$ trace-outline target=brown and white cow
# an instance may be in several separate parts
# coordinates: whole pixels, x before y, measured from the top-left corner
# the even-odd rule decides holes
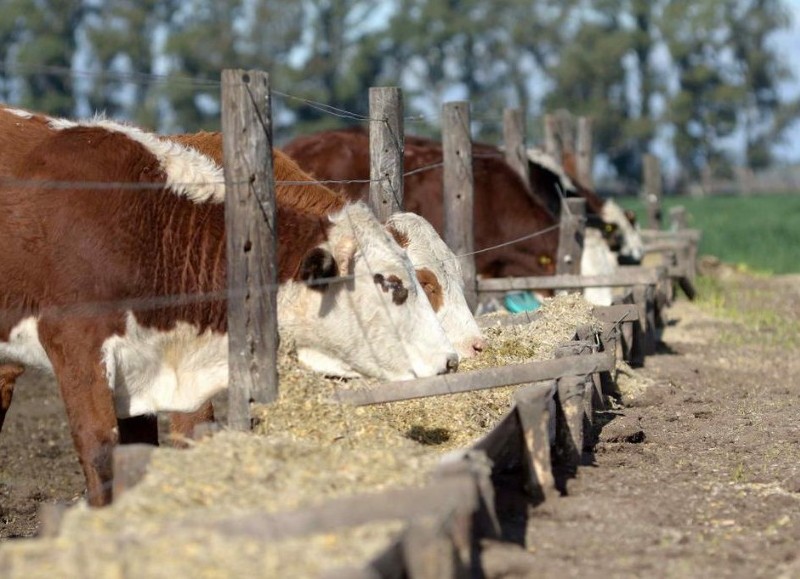
[[[418,278],[445,332],[461,358],[471,358],[485,348],[485,340],[464,297],[464,282],[458,260],[434,229],[424,218],[409,212],[401,212],[392,216],[387,223],[387,229],[406,251],[415,267]],[[273,149],[273,165],[276,183],[276,199],[278,204],[316,215],[322,214],[341,208],[350,200],[344,195],[306,181],[309,177],[281,150]],[[212,132],[201,132],[192,134],[170,135],[167,139],[192,147],[222,164],[222,134]]]
[[[595,192],[584,185],[574,177],[577,173],[574,155],[565,155],[563,165],[539,148],[529,148],[527,151],[532,187],[547,198],[549,203],[555,203],[557,208],[560,199],[552,194],[552,186],[541,186],[537,187],[536,183],[544,184],[549,181],[557,183],[564,195],[583,197],[587,203],[587,214],[599,217],[603,223],[614,228],[616,242],[613,247],[620,263],[640,263],[644,255],[644,243],[630,213],[625,211],[613,199],[604,199]]]
[[[474,228],[476,271],[486,277],[549,275],[554,273],[558,241],[557,220],[543,205],[526,194],[527,186],[520,177],[503,159],[490,156],[476,156],[473,160],[474,188]],[[366,180],[370,178],[369,161],[369,136],[364,130],[353,128],[325,131],[295,138],[282,148],[305,170],[322,180]],[[441,235],[444,229],[442,147],[432,141],[408,136],[404,146],[404,198],[405,208],[424,217]],[[362,199],[368,195],[368,185],[350,182],[341,186],[349,198]]]
[[[224,192],[221,167],[198,152],[130,127],[101,119],[81,124],[51,119],[48,136],[20,159],[12,171],[17,180],[0,185],[0,363],[38,366],[52,371],[58,380],[73,437],[86,478],[89,503],[99,505],[108,501],[112,447],[118,442],[117,418],[166,411],[191,412],[228,385]],[[406,255],[364,204],[354,203],[319,218],[278,206],[279,264],[279,321],[282,331],[292,332],[306,362],[324,372],[366,374],[388,379],[404,379],[454,370],[458,359],[433,312]]]

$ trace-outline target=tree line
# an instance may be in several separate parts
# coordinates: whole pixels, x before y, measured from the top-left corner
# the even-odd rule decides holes
[[[792,78],[785,56],[773,42],[774,33],[790,26],[790,14],[784,0],[501,0],[293,0],[6,0],[0,27],[0,100],[67,117],[99,111],[165,132],[217,128],[219,121],[219,75],[222,68],[256,68],[270,71],[273,87],[298,98],[282,98],[274,116],[277,134],[295,134],[346,124],[348,115],[330,114],[330,108],[367,115],[368,86],[400,86],[404,90],[407,114],[436,118],[442,100],[465,99],[471,102],[477,138],[496,141],[500,130],[499,114],[504,106],[520,106],[527,114],[531,139],[540,137],[540,115],[562,108],[593,118],[595,147],[622,179],[639,181],[642,155],[659,143],[670,148],[687,178],[696,177],[705,166],[722,173],[738,162],[757,170],[772,163],[770,147],[800,115],[800,104],[781,100],[778,88]],[[408,126],[408,132],[432,131],[431,122]],[[325,103],[326,107],[309,106],[302,99]]]

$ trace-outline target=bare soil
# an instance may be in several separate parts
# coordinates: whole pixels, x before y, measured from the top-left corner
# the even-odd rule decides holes
[[[608,411],[591,466],[582,468],[568,486],[568,494],[532,509],[523,550],[494,545],[487,553],[485,565],[491,577],[579,577],[583,579],[614,577],[800,577],[800,382],[800,276],[758,277],[740,274],[723,266],[717,269],[699,304],[679,300],[668,312],[669,319],[660,353],[647,359],[645,367],[635,372],[651,386],[620,409]]]
[[[660,352],[648,358],[645,367],[632,372],[638,381],[650,385],[646,390],[629,392],[620,407],[607,412],[591,466],[583,467],[568,484],[568,495],[548,501],[532,509],[523,546],[489,545],[484,567],[489,578],[539,577],[800,577],[800,429],[797,425],[800,390],[800,276],[758,277],[718,267],[703,285],[699,304],[680,300],[671,306]],[[83,493],[83,480],[66,425],[64,410],[53,382],[31,372],[21,379],[0,439],[0,540],[34,536],[38,527],[37,510],[40,502],[76,501]]]

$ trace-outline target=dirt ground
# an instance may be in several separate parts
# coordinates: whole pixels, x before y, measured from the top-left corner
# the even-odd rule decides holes
[[[702,305],[679,300],[668,312],[670,320],[660,353],[647,359],[645,367],[636,372],[652,385],[622,408],[610,412],[594,454],[595,466],[583,467],[568,487],[568,495],[535,507],[528,525],[525,552],[500,549],[487,564],[493,577],[579,577],[583,579],[607,577],[800,577],[800,382],[800,275],[766,278],[741,275],[725,267],[717,268],[717,278],[703,285]]]
[[[797,425],[800,382],[800,276],[759,277],[738,273],[722,265],[701,284],[701,303],[677,302],[668,311],[669,321],[660,351],[635,373],[650,385],[646,391],[630,393],[622,407],[609,411],[591,465],[583,468],[568,486],[568,495],[536,506],[529,521],[525,548],[488,549],[485,569],[492,578],[539,577],[800,577],[800,429]],[[20,380],[0,441],[0,540],[33,536],[37,528],[37,506],[42,502],[78,500],[84,484],[67,430],[63,408],[52,381],[31,373]]]

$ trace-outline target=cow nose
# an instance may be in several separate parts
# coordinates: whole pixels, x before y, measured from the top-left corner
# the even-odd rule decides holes
[[[486,347],[486,341],[482,337],[474,340],[472,344],[473,355],[481,354]]]
[[[458,354],[452,354],[448,356],[444,373],[452,373],[457,371],[458,365]]]

